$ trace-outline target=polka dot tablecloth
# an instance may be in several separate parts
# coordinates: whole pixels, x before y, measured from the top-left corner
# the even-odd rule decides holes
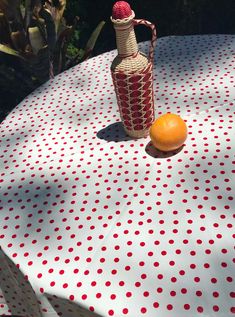
[[[155,52],[154,81],[156,116],[168,112],[179,113],[187,124],[189,134],[184,146],[179,150],[165,154],[153,149],[149,138],[134,140],[129,138],[122,129],[109,67],[117,51],[112,51],[93,58],[67,71],[40,87],[13,110],[1,125],[0,260],[0,315],[88,317],[106,316],[216,317],[226,317],[235,316],[235,276],[234,227],[235,195],[235,35],[203,35],[159,38]],[[149,43],[141,43],[141,49],[147,52]]]

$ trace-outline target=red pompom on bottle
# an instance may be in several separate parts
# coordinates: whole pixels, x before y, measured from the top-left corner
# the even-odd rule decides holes
[[[130,5],[126,2],[124,1],[119,1],[114,4],[112,12],[112,18],[116,20],[118,19],[122,19],[127,18],[131,16],[132,12]]]

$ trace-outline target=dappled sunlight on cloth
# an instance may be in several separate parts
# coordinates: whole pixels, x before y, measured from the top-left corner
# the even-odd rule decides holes
[[[209,35],[207,36],[171,37],[159,39],[156,51],[154,77],[156,115],[170,111],[181,115],[188,127],[188,137],[183,146],[176,151],[164,153],[153,148],[149,137],[141,139],[132,139],[127,136],[121,124],[110,75],[110,63],[117,52],[105,53],[61,74],[29,96],[8,116],[1,126],[1,139],[0,244],[2,248],[0,255],[0,315],[11,314],[33,317],[62,316],[67,317],[152,316],[170,317],[207,316],[232,317],[234,313],[234,242],[235,144],[234,76],[232,72],[234,61],[235,36]],[[141,49],[148,51],[148,43],[141,43]]]

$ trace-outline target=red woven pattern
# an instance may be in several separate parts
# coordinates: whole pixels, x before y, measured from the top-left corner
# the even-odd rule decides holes
[[[136,74],[126,74],[119,72],[112,72],[112,76],[114,83],[121,119],[126,130],[131,131],[144,131],[149,129],[154,120],[154,102],[153,98],[152,75],[152,65],[150,62],[143,72]]]
[[[122,19],[127,18],[132,15],[132,11],[129,4],[127,2],[123,1],[119,1],[115,3],[112,10],[112,18],[115,19]]]

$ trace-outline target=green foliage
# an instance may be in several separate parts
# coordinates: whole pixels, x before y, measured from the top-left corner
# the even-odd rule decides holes
[[[51,0],[51,5],[44,6],[45,0],[0,0],[0,43],[6,46],[0,46],[0,85],[1,89],[0,102],[0,112],[2,107],[12,107],[17,103],[27,94],[48,78],[51,63],[53,62],[54,73],[56,74],[82,61],[91,55],[95,55],[116,47],[114,30],[110,20],[113,5],[117,0],[100,0],[96,2],[92,0],[71,0],[67,1],[61,0]],[[157,27],[158,37],[169,35],[203,34],[212,33],[235,33],[235,0],[229,0],[150,0],[146,1],[138,0],[127,0],[135,12],[137,18],[144,18],[154,23]],[[138,41],[150,40],[150,34],[141,26],[135,29]],[[100,37],[94,48],[94,44],[97,39],[97,33]],[[87,41],[92,35],[93,43]],[[34,45],[28,42],[30,36]],[[101,22],[99,21],[105,21],[105,26]],[[9,48],[13,50],[6,52]],[[92,32],[96,29],[95,34]]]
[[[152,22],[156,25],[159,37],[163,36],[172,35],[202,34],[215,33],[228,33],[233,34],[235,31],[235,0],[229,0],[149,0],[145,1],[141,0],[127,0],[135,12],[137,18],[143,18]],[[112,7],[116,0],[100,0],[96,2],[93,0],[69,0],[68,9],[72,8],[74,12],[80,16],[82,20],[86,21],[88,25],[87,34],[97,25],[98,21],[104,20],[106,23],[95,49],[95,55],[111,49],[116,46],[112,24],[110,22],[110,16],[112,11]],[[148,40],[150,36],[149,32],[146,32],[146,28],[139,26],[136,31],[138,41]],[[72,11],[66,10],[65,15],[70,17]]]
[[[68,26],[63,15],[66,7],[66,0],[49,0],[43,3],[41,0],[0,0],[0,84],[1,88],[0,97],[0,116],[2,107],[4,112],[9,108],[15,105],[28,94],[49,78],[74,65],[85,59],[90,57],[97,39],[103,27],[104,22],[99,23],[85,46],[81,49],[78,44],[82,29],[78,24],[79,18],[74,16],[72,24]],[[16,88],[21,86],[21,90]]]
[[[81,34],[81,28],[76,28],[72,36],[67,48],[67,53],[68,57],[72,59],[73,58],[78,54],[81,49],[79,49],[78,45]]]
[[[71,58],[73,58],[78,55],[78,54],[80,51],[80,49],[75,46],[71,43],[69,43],[67,49],[67,56]]]

